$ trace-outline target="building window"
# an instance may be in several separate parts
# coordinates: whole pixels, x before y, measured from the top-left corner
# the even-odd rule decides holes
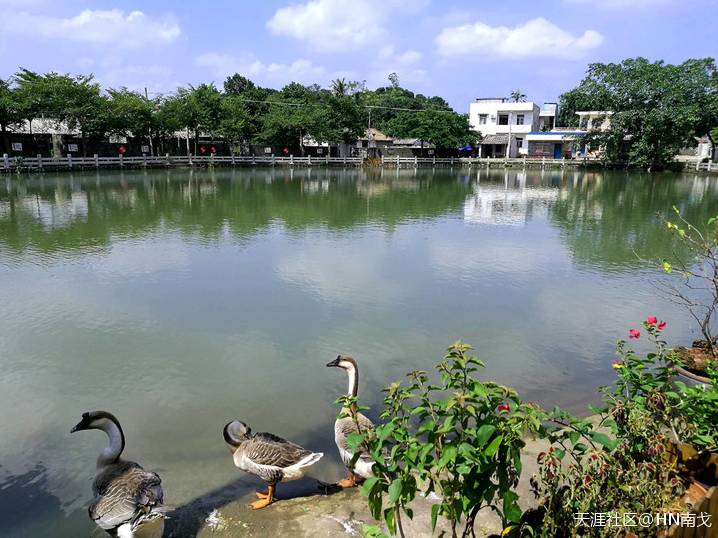
[[[484,125],[488,123],[487,122],[488,114],[479,114],[479,123],[480,125]]]
[[[499,114],[498,117],[498,125],[507,125],[509,124],[508,117],[509,119],[508,114]]]
[[[523,138],[518,137],[516,138],[517,148],[523,148]]]
[[[524,125],[524,115],[522,114],[518,114],[516,117],[516,124],[519,125]]]

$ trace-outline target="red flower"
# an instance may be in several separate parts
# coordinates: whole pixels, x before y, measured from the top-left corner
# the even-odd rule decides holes
[[[637,339],[640,338],[640,332],[636,329],[630,329],[629,332],[629,338],[633,339]]]
[[[648,325],[656,325],[658,321],[656,317],[654,316],[649,316],[646,321]]]
[[[510,410],[510,409],[509,405],[504,403],[505,404],[500,404],[497,408],[497,412],[509,412]]]
[[[666,326],[666,322],[662,322],[658,323],[657,327],[659,331],[663,331],[664,330]]]

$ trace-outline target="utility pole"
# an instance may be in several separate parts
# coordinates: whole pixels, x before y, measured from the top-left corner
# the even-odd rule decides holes
[[[152,134],[151,126],[152,125],[148,126],[148,138],[149,142],[150,154],[152,156],[154,156],[154,151],[153,147]],[[146,100],[149,104],[149,100],[147,87],[144,87],[144,92]]]

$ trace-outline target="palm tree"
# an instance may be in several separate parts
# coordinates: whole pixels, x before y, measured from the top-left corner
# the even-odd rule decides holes
[[[343,96],[347,94],[348,88],[348,84],[344,78],[339,78],[341,79],[336,79],[331,83],[331,87],[334,94],[338,96]]]
[[[524,102],[526,99],[526,95],[519,89],[515,89],[517,90],[512,91],[510,96],[512,101],[515,102]]]

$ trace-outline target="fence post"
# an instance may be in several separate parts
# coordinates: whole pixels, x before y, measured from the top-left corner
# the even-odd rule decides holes
[[[144,153],[142,153],[143,165],[143,167],[147,168],[147,161],[146,154]]]
[[[383,167],[384,164],[384,156],[382,153],[381,158],[381,163]],[[7,155],[4,156],[7,157]]]
[[[42,154],[38,154],[37,156],[38,170],[43,170]]]
[[[165,156],[166,160],[166,164],[169,165],[171,164],[170,154],[168,153],[167,152]]]
[[[710,172],[711,172],[712,166],[712,162],[710,159],[707,164],[707,171]]]
[[[418,167],[418,158],[415,154],[414,159],[414,166],[415,168]]]
[[[434,155],[432,159],[432,165],[435,166],[436,164],[436,156]]]
[[[309,166],[310,164],[310,167],[312,163],[311,159],[311,155],[312,154],[308,155],[308,160],[307,162]]]
[[[450,157],[450,166],[453,167],[454,163],[454,157],[452,157],[454,156]]]
[[[343,158],[343,165],[346,166],[346,155],[344,155]]]
[[[566,156],[562,157],[562,162],[561,164],[562,168],[565,167],[566,160],[565,157]]]
[[[69,152],[67,155],[68,166],[71,170],[73,166],[72,160],[72,156]]]
[[[118,154],[119,158],[119,161],[120,167],[123,167],[123,154],[121,153]]]
[[[9,170],[10,166],[9,157],[7,153],[5,153],[4,152],[3,157],[4,168]]]
[[[546,159],[544,155],[542,158],[542,168],[545,168],[545,163]]]
[[[526,155],[524,155],[523,160],[523,167],[525,170],[526,166]]]
[[[93,156],[94,160],[95,168],[99,168],[99,156],[96,152]]]
[[[329,153],[327,153],[326,158],[326,165],[329,165],[330,160]]]
[[[271,163],[274,168],[275,164],[275,156],[272,152],[271,159],[272,157]]]
[[[294,162],[293,164],[293,154],[290,154],[290,166],[293,166]]]
[[[235,154],[232,151],[231,158],[231,162],[232,166],[235,166],[236,164]]]
[[[700,160],[696,162],[696,171],[699,171],[700,167]]]

